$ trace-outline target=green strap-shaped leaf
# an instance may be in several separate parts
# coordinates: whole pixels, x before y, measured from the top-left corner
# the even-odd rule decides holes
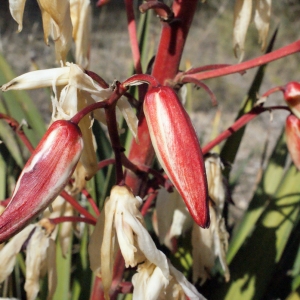
[[[246,300],[261,299],[265,293],[277,264],[280,260],[285,247],[298,218],[300,207],[300,172],[297,171],[293,164],[283,177],[277,190],[274,197],[270,198],[261,216],[256,223],[250,236],[245,241],[230,264],[231,280],[228,284],[221,285],[210,297],[210,299],[224,299],[237,300],[241,299]]]
[[[33,145],[36,146],[39,141],[45,132],[46,129],[45,124],[40,114],[32,100],[25,91],[9,91],[1,94],[1,96],[4,100],[4,104],[8,114],[14,118],[19,122],[25,120],[28,124],[31,129],[23,128],[26,134]],[[0,85],[5,83],[16,77],[11,68],[2,55],[0,53]]]
[[[263,212],[266,206],[277,189],[283,175],[287,155],[287,151],[284,134],[281,134],[276,146],[266,168],[252,200],[251,201],[248,208],[243,217],[243,218],[238,227],[234,232],[229,247],[227,255],[227,259],[228,263],[230,263],[241,246],[245,241],[248,236],[254,229],[257,221]]]

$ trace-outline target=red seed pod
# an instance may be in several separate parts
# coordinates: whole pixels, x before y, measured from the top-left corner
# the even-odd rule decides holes
[[[77,125],[69,121],[61,120],[55,122],[51,125],[26,164],[18,180],[13,194],[9,203],[0,218],[0,243],[5,241],[24,228],[27,224],[47,207],[61,192],[68,182],[74,170],[82,152],[83,144],[80,130]]]
[[[300,118],[300,83],[296,82],[289,82],[284,88],[284,96],[285,100],[293,113],[299,118]]]
[[[169,87],[164,86],[150,89],[145,96],[144,105],[144,111],[150,134],[152,143],[159,161],[165,171],[185,202],[188,209],[193,218],[198,225],[205,228],[209,226],[208,190],[203,157],[202,153],[195,131],[188,115],[179,100],[175,92]]]
[[[291,114],[287,117],[286,122],[286,129],[285,127],[286,135],[286,141],[289,152],[294,163],[298,170],[300,170],[300,121],[296,116]]]

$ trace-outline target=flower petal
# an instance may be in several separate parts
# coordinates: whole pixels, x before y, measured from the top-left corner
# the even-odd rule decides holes
[[[269,29],[271,13],[271,0],[256,0],[254,22],[259,33],[259,42],[261,45],[262,52],[264,50],[266,46],[266,42]]]
[[[4,281],[11,273],[12,272],[16,262],[16,256],[20,251],[22,246],[35,226],[31,224],[30,224],[15,236],[1,249],[0,254],[0,262],[1,260],[0,269],[0,283]]]
[[[53,79],[58,78],[56,82],[56,86],[66,85],[68,82],[70,67],[64,67],[60,68],[54,68],[45,70],[41,70],[29,72],[15,78],[6,84],[2,85],[1,90],[4,91],[13,90],[34,89],[52,86]]]
[[[9,0],[9,7],[11,14],[14,19],[18,24],[18,32],[22,31],[23,16],[25,4],[26,0]]]
[[[49,238],[45,234],[43,229],[39,226],[37,226],[34,233],[31,237],[27,246],[26,259],[26,279],[24,288],[26,292],[28,300],[32,300],[36,299],[36,297],[39,291],[40,286],[39,285],[39,280],[43,269],[45,270],[46,263],[47,257],[47,249],[49,245]]]
[[[251,20],[252,10],[252,0],[236,0],[235,4],[234,13],[234,17],[233,40],[233,47],[235,56],[238,57],[238,52],[240,52],[240,56],[239,61],[242,61],[244,56],[244,47],[246,35]]]

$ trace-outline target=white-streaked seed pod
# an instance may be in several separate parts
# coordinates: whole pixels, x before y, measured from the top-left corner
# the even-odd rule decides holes
[[[79,127],[70,121],[60,120],[52,124],[35,150],[26,164],[17,182],[14,192],[8,205],[0,217],[0,243],[5,241],[21,230],[34,218],[48,206],[61,192],[68,182],[80,157],[83,147],[83,143]]]
[[[144,111],[150,134],[151,140],[155,150],[158,159],[168,176],[180,194],[195,222],[200,226],[205,228],[209,226],[208,191],[203,156],[198,139],[190,119],[172,88],[164,86],[152,88],[146,94],[144,102]]]

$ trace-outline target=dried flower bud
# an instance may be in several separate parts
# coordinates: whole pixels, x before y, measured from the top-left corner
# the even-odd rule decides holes
[[[0,242],[5,241],[23,228],[35,217],[49,205],[59,194],[68,182],[80,157],[83,145],[80,129],[77,125],[65,120],[61,120],[53,123],[50,127],[26,164],[19,178],[10,202],[0,218]]]
[[[285,127],[286,135],[286,141],[289,152],[294,163],[298,170],[300,170],[300,119],[299,119],[295,116],[291,114],[287,117],[286,122],[286,129]]]
[[[144,110],[152,142],[157,156],[160,163],[185,202],[188,209],[193,218],[198,225],[205,228],[209,226],[208,195],[205,169],[202,152],[194,129],[189,117],[183,107],[174,91],[169,87],[164,86],[150,89],[145,96],[144,106]]]
[[[299,118],[300,118],[300,83],[296,82],[289,82],[284,88],[284,97],[286,102],[290,108],[293,113]]]

